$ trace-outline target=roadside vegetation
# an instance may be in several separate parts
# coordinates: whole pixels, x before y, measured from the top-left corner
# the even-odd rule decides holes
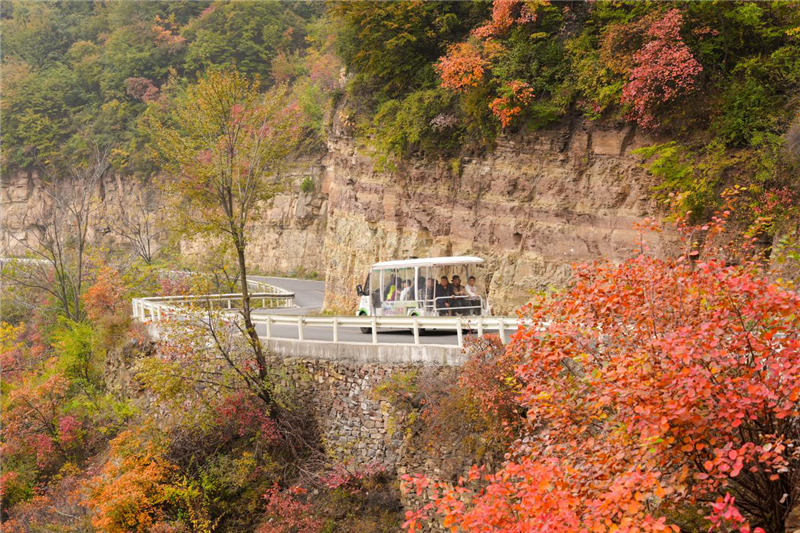
[[[783,532],[800,502],[800,298],[790,276],[799,272],[800,8],[793,2],[562,2],[507,0],[488,2],[26,2],[2,2],[2,172],[37,172],[43,205],[30,215],[40,234],[21,242],[30,262],[3,263],[0,330],[2,531],[331,533],[417,530],[428,525],[456,532]],[[133,296],[247,291],[246,251],[255,223],[282,186],[281,171],[294,154],[323,149],[330,126],[352,135],[391,170],[414,158],[449,159],[490,150],[502,139],[587,119],[599,128],[635,127],[654,140],[636,153],[661,184],[653,193],[663,198],[684,238],[677,256],[656,259],[646,249],[625,263],[575,265],[573,283],[519,310],[539,326],[522,331],[505,347],[493,336],[471,340],[466,367],[434,376],[424,370],[396,373],[368,393],[386,404],[405,444],[443,465],[435,475],[333,458],[302,397],[258,340],[245,296],[239,319],[170,323],[157,343],[129,315]],[[113,239],[92,239],[104,178],[111,174],[155,185],[106,224]],[[212,236],[205,257],[177,272],[177,238],[202,234]],[[298,190],[311,195],[316,185],[307,177]]]

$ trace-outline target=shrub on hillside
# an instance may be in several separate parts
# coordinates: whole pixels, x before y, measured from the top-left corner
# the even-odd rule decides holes
[[[659,127],[659,116],[666,106],[690,94],[695,90],[697,77],[702,71],[702,67],[682,38],[680,32],[683,22],[683,16],[679,9],[672,9],[659,20],[652,23],[646,32],[650,40],[634,55],[634,66],[630,73],[630,80],[622,90],[622,103],[631,105],[631,116],[645,129],[655,129]]]
[[[522,384],[518,402],[528,412],[525,429],[511,448],[508,462],[493,475],[474,469],[467,484],[450,487],[422,478],[409,478],[421,492],[432,489],[437,495],[430,506],[443,516],[446,524],[457,525],[464,531],[678,531],[682,528],[749,531],[756,526],[770,533],[782,533],[786,516],[799,499],[800,463],[800,295],[761,278],[751,270],[712,260],[695,265],[641,256],[621,264],[579,265],[572,289],[522,310],[538,326],[518,333],[507,349],[517,362],[514,375]],[[414,526],[419,515],[411,514],[409,525]]]

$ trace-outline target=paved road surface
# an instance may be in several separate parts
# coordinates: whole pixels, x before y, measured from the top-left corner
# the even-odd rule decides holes
[[[325,282],[287,278],[256,276],[250,276],[255,280],[265,282],[295,293],[295,303],[297,307],[292,309],[278,310],[273,310],[272,313],[288,314],[295,315],[307,315],[317,312],[322,308],[325,289]]]
[[[316,313],[322,308],[324,293],[325,283],[321,281],[300,280],[296,279],[256,276],[251,276],[256,280],[263,281],[295,293],[296,308],[266,311],[258,311],[258,313],[288,314],[293,315],[301,314],[306,315]],[[392,330],[384,331],[378,330],[378,343],[413,344],[414,339],[412,331]],[[431,331],[422,336],[420,342],[426,344],[457,345],[457,335],[453,331],[443,332]],[[359,329],[341,327],[339,333],[339,341],[344,342],[355,342],[372,343],[371,333],[365,334],[361,333]],[[332,341],[332,329],[306,326],[304,330],[304,340]],[[292,326],[273,326],[273,335],[280,338],[298,339],[297,328]],[[266,326],[259,326],[259,334],[266,335]]]

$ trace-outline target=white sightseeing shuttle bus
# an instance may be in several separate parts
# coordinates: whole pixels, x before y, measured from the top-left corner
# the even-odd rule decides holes
[[[357,290],[360,300],[357,316],[449,316],[468,315],[489,316],[490,308],[486,294],[486,277],[483,267],[483,258],[468,256],[456,256],[388,261],[376,263],[371,266],[363,285],[358,285]]]

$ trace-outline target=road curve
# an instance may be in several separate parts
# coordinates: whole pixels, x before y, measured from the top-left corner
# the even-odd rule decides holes
[[[297,307],[293,308],[263,311],[259,310],[255,313],[274,314],[301,315],[316,314],[322,309],[325,287],[325,282],[287,278],[263,276],[249,276],[255,280],[265,282],[270,284],[295,293],[295,302]],[[414,339],[411,331],[394,330],[384,331],[378,330],[378,343],[413,344]],[[420,338],[422,344],[458,345],[457,334],[453,331],[429,332]],[[371,334],[362,334],[359,329],[351,328],[341,328],[339,334],[339,342],[372,343]],[[304,339],[316,341],[332,341],[332,329],[306,326],[304,330]],[[282,338],[293,339],[298,339],[297,328],[292,326],[277,326],[273,327],[273,336]],[[258,330],[261,335],[266,335],[265,326],[259,325]]]

